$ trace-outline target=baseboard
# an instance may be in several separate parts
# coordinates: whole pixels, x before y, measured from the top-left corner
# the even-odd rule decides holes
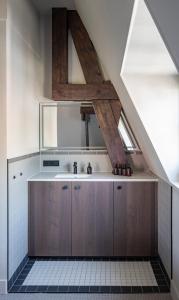
[[[3,294],[7,294],[7,280],[0,280],[0,294],[2,295]]]
[[[176,286],[173,280],[171,282],[171,295],[173,300],[179,300],[179,291]]]

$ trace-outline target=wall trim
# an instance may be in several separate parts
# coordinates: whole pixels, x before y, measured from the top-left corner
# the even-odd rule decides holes
[[[176,286],[173,280],[171,282],[171,296],[173,300],[179,300],[179,291]]]
[[[7,280],[0,280],[0,295],[5,294],[7,294]]]
[[[37,156],[41,153],[39,152],[35,152],[33,153],[27,154],[25,155],[12,158],[11,158],[7,160],[9,162],[7,163],[12,163],[22,160],[27,159],[32,157]]]

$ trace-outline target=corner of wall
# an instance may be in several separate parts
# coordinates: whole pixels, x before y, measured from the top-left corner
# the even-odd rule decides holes
[[[171,296],[173,300],[179,300],[179,291],[176,286],[174,280],[172,280],[171,283]]]

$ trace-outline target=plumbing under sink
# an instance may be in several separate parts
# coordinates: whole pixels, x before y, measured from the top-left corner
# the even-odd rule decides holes
[[[87,174],[76,174],[62,173],[63,174],[58,174],[54,177],[60,179],[60,178],[63,179],[77,179],[75,178],[79,179],[77,178],[82,179],[88,178],[91,176]]]

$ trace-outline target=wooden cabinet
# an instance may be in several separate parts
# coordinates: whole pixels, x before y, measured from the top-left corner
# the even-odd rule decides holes
[[[74,182],[50,182],[29,182],[29,256],[116,256],[151,256],[157,254],[157,212],[156,183],[150,182],[86,182],[82,181]]]
[[[66,256],[71,255],[71,182],[30,182],[29,185],[29,256]]]
[[[113,256],[113,182],[74,182],[72,185],[72,256]]]
[[[157,220],[156,216],[157,212],[156,201],[156,184],[151,182],[129,182],[119,183],[115,182],[114,185],[114,256],[148,256],[157,254]]]

